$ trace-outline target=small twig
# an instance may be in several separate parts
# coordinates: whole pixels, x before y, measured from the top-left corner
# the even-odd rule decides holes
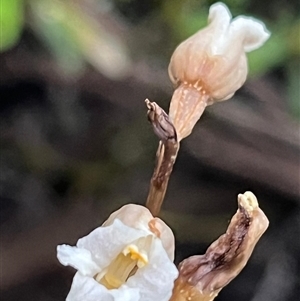
[[[145,100],[148,110],[148,118],[152,125],[155,133],[160,140],[158,149],[156,155],[156,164],[153,175],[151,179],[149,192],[146,204],[147,207],[154,216],[157,216],[159,212],[164,199],[168,183],[177,155],[179,148],[179,143],[177,140],[177,136],[175,128],[169,119],[169,117],[162,108],[159,107],[155,102],[151,102],[147,99]]]

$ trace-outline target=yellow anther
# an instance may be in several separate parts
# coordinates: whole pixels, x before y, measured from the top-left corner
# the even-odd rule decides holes
[[[123,253],[126,257],[129,253],[132,260],[137,260],[137,263],[138,267],[142,267],[148,264],[148,258],[147,254],[143,251],[140,251],[137,246],[132,244],[132,245],[127,246],[123,251]]]

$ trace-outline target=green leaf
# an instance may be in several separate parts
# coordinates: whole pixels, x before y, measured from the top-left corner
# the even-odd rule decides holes
[[[0,8],[1,28],[0,51],[4,51],[14,46],[18,41],[20,37],[22,30],[24,22],[24,6],[23,0],[0,0]]]
[[[73,17],[68,12],[66,8],[66,2],[42,0],[31,0],[29,3],[31,8],[32,20],[31,25],[36,34],[40,37],[50,52],[55,58],[65,75],[74,75],[81,72],[84,64],[82,55],[78,46],[78,42],[74,36],[72,29],[68,24],[69,20]]]

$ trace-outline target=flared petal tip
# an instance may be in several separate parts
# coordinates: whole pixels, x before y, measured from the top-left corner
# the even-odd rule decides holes
[[[229,24],[232,17],[231,13],[229,9],[225,4],[221,2],[218,2],[210,6],[208,19],[208,23],[216,22],[220,23],[220,22]]]
[[[239,35],[243,37],[243,47],[245,52],[250,52],[259,48],[268,40],[271,34],[267,29],[264,23],[256,19],[251,17],[240,16],[235,18],[231,24],[231,28],[232,32],[236,32]]]

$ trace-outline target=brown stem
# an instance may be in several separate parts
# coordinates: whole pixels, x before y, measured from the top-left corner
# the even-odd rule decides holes
[[[146,104],[148,108],[148,118],[152,125],[155,133],[160,138],[159,146],[156,155],[156,166],[153,175],[151,179],[149,192],[146,204],[147,208],[149,209],[153,216],[158,216],[167,188],[168,183],[177,155],[179,148],[179,143],[177,140],[177,134],[175,128],[169,119],[169,116],[155,102],[151,102],[146,98]]]
[[[177,155],[179,148],[179,142],[184,138],[190,134],[193,128],[203,112],[207,104],[209,97],[202,89],[189,85],[182,84],[175,89],[170,105],[170,118],[155,102],[151,102],[146,98],[146,104],[148,108],[148,118],[153,127],[155,134],[159,137],[160,141],[156,156],[156,166],[151,180],[149,192],[146,205],[153,215],[157,216],[160,210],[167,189],[168,183]]]

